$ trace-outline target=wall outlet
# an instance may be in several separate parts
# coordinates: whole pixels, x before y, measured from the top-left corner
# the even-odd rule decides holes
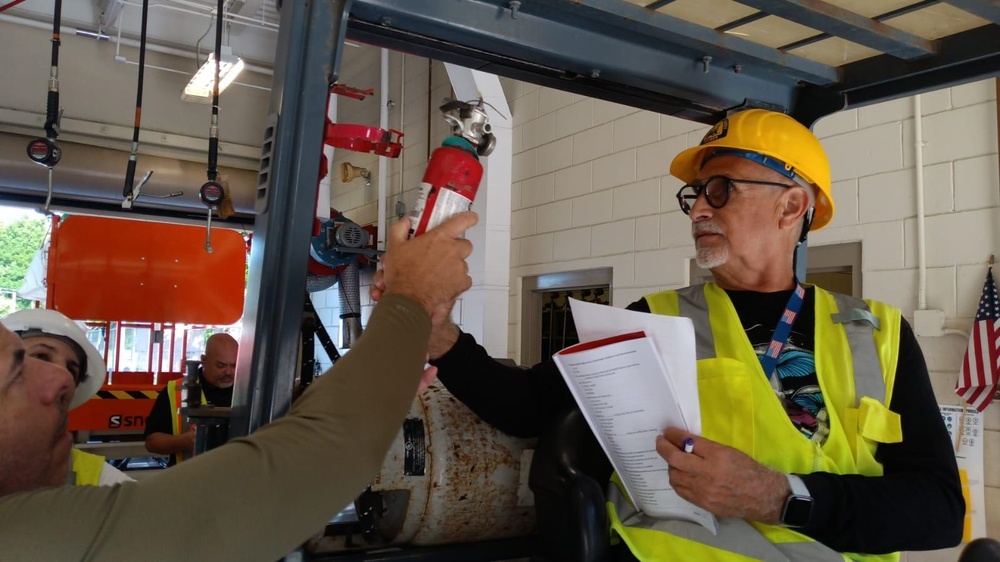
[[[913,327],[915,335],[922,337],[938,337],[944,334],[943,330],[945,319],[944,311],[934,309],[914,310],[914,323]]]

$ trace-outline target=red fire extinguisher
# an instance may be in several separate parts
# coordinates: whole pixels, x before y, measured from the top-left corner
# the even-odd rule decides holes
[[[451,101],[440,107],[453,131],[432,154],[420,186],[420,193],[411,214],[410,238],[419,235],[458,213],[469,210],[475,198],[483,172],[479,157],[489,155],[495,147],[495,139],[484,108],[484,103],[481,99],[476,102]]]

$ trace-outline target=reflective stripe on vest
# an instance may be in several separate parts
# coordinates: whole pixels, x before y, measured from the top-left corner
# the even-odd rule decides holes
[[[168,382],[166,388],[168,396],[171,413],[173,435],[180,435],[184,426],[184,416],[180,415],[179,407],[182,401],[181,396],[181,388],[178,388],[177,381],[183,379],[175,379]],[[182,453],[175,453],[176,463],[180,463],[186,459]],[[201,392],[201,405],[207,404],[204,392]]]
[[[881,303],[839,297],[814,286],[816,372],[827,407],[830,430],[823,446],[804,438],[791,423],[761,367],[726,291],[711,283],[645,297],[652,313],[688,316],[695,326],[699,397],[702,414],[702,433],[705,437],[741,450],[761,463],[783,472],[803,474],[819,471],[843,474],[882,475],[882,466],[873,458],[878,444],[901,441],[898,415],[888,410],[898,354],[900,311]],[[695,523],[654,521],[637,514],[622,490],[613,484],[609,490],[609,516],[613,527],[641,561],[680,560],[844,560],[898,560],[898,554],[876,555],[840,554],[791,529],[748,521],[720,519],[720,535],[713,536]]]
[[[80,486],[84,485],[91,486],[95,486],[99,485],[100,479],[105,463],[105,457],[86,452],[73,448],[71,451],[71,473],[74,478],[72,484]]]
[[[670,562],[674,560],[695,560],[699,562],[757,560],[769,562],[844,562],[844,556],[820,543],[812,542],[800,542],[773,543],[746,520],[735,518],[719,518],[719,532],[714,535],[701,525],[687,521],[656,519],[637,511],[618,486],[613,483],[608,490],[609,516],[613,522],[615,517],[610,510],[614,509],[627,531],[619,534],[640,561]],[[672,535],[672,539],[682,541],[683,557],[678,557],[675,548],[658,548],[667,546],[653,533],[658,531]]]

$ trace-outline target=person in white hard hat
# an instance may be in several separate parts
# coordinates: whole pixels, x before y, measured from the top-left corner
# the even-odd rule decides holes
[[[88,339],[83,329],[73,321],[55,310],[41,309],[28,309],[10,314],[2,320],[6,327],[20,336],[26,348],[26,355],[64,368],[73,378],[75,391],[69,405],[71,410],[87,402],[103,385],[106,373],[106,367],[102,356]],[[124,473],[107,463],[104,457],[72,448],[69,462],[68,483],[78,485],[110,485],[133,480]]]
[[[389,229],[386,254],[382,257],[385,291],[350,353],[308,388],[283,416],[258,430],[147,479],[111,487],[61,485],[66,475],[54,472],[50,459],[60,450],[68,451],[72,441],[65,429],[65,412],[72,397],[73,381],[67,370],[26,355],[24,343],[8,329],[0,325],[0,554],[4,562],[70,560],[276,560],[297,549],[369,485],[378,472],[409,411],[421,381],[428,382],[436,370],[424,368],[432,325],[442,320],[443,311],[473,284],[465,259],[472,253],[472,243],[462,237],[477,221],[475,213],[465,211],[412,240],[408,238],[410,219],[404,218]]]

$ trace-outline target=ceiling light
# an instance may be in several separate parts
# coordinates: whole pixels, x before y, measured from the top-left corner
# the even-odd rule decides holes
[[[214,51],[189,82],[182,92],[182,100],[199,103],[212,103],[213,91],[215,71],[215,56]],[[233,55],[231,47],[223,46],[221,60],[219,67],[219,90],[220,94],[234,80],[244,67],[244,62],[240,57]]]

